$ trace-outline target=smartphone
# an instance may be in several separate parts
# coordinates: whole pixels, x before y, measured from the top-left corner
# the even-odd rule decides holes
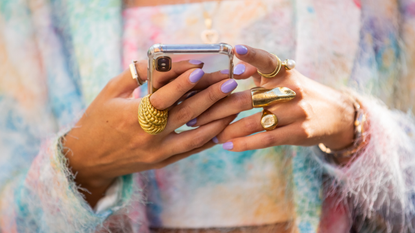
[[[231,45],[224,43],[217,44],[188,44],[180,45],[156,44],[150,47],[147,54],[148,56],[148,92],[150,95],[166,84],[161,78],[164,72],[167,72],[171,70],[176,62],[187,60],[198,60],[204,63],[203,70],[205,73],[209,73],[227,69],[229,70],[229,77],[233,79],[233,57],[234,59],[233,49]],[[183,132],[194,128],[185,125],[176,130],[176,132]],[[188,92],[182,100],[187,96],[189,96],[200,90]]]

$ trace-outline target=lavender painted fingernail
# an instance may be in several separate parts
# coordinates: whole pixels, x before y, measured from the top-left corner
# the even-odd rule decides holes
[[[246,68],[244,64],[239,64],[235,66],[234,70],[234,74],[236,75],[240,75],[244,73]]]
[[[245,46],[241,45],[236,45],[235,48],[235,50],[238,54],[243,55],[247,54],[248,50]]]
[[[221,89],[222,92],[224,93],[228,93],[235,89],[238,85],[236,81],[232,79],[229,80],[222,84]]]
[[[219,142],[217,137],[215,137],[211,140],[216,144],[220,143]]]
[[[196,83],[197,82],[201,79],[204,74],[204,71],[201,69],[197,69],[195,70],[190,74],[189,79],[192,83]]]
[[[203,62],[199,60],[195,60],[191,59],[193,60],[189,60],[189,64],[190,63],[194,65],[199,65],[203,63]]]
[[[186,125],[190,127],[195,125],[197,123],[197,119],[195,119],[197,118],[193,119],[186,123]]]
[[[221,70],[220,73],[225,74],[229,74],[229,69],[223,69],[225,70]]]
[[[227,142],[222,145],[223,149],[228,150],[232,150],[234,146],[232,142]]]

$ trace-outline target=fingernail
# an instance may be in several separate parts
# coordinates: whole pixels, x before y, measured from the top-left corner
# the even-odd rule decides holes
[[[215,137],[211,140],[216,144],[220,143],[219,142],[217,137]]]
[[[191,91],[191,92],[187,94],[186,99],[187,99],[193,96],[199,92],[197,91]]]
[[[197,82],[201,79],[204,74],[203,70],[201,69],[197,69],[195,70],[190,74],[189,79],[192,83],[196,83]]]
[[[235,89],[238,85],[236,81],[232,79],[229,80],[222,84],[221,89],[222,92],[224,93],[228,93]]]
[[[229,74],[229,69],[223,69],[225,70],[221,70],[220,73],[225,74]]]
[[[248,50],[245,46],[241,45],[237,45],[235,46],[235,50],[238,54],[243,55],[245,55],[248,51]]]
[[[223,144],[223,149],[228,150],[232,150],[233,148],[234,147],[232,142],[227,142]]]
[[[191,59],[193,60],[189,60],[189,63],[196,65],[199,65],[203,63],[203,62],[199,60],[195,60]]]
[[[235,66],[234,70],[234,74],[236,75],[240,75],[244,73],[246,68],[244,64],[239,64]]]
[[[190,126],[194,126],[197,122],[197,121],[196,117],[195,119],[193,119],[186,123],[186,125],[190,127]]]

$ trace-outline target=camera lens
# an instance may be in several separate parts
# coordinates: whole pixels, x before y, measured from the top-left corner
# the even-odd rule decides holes
[[[165,64],[168,62],[168,59],[164,58],[162,58],[158,60],[158,62],[160,65]]]
[[[166,72],[170,70],[171,68],[171,58],[167,56],[163,57],[159,57],[156,62],[156,70],[163,72]]]

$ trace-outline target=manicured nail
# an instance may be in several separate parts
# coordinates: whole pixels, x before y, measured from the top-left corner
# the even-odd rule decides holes
[[[221,70],[220,73],[225,74],[229,74],[229,69],[223,69],[225,70]]]
[[[221,89],[222,92],[224,93],[228,93],[235,89],[238,85],[236,81],[232,79],[229,80],[222,84]]]
[[[187,99],[193,96],[199,92],[197,91],[192,91],[188,93],[186,97],[186,99]]]
[[[233,148],[234,147],[232,142],[227,142],[223,144],[223,149],[228,150],[232,150]]]
[[[189,79],[192,83],[196,83],[197,82],[201,79],[204,74],[204,71],[201,69],[197,69],[195,70],[190,74]]]
[[[234,74],[236,75],[240,75],[244,73],[246,68],[244,64],[239,64],[235,66],[234,70]]]
[[[235,46],[235,50],[238,54],[243,55],[245,55],[248,51],[248,50],[245,46],[241,45],[237,45]]]
[[[215,137],[211,140],[216,144],[220,143],[219,142],[217,137]]]
[[[196,117],[195,119],[193,119],[186,123],[186,125],[190,127],[190,126],[194,126],[197,122],[197,121]]]
[[[189,60],[189,64],[190,63],[194,65],[199,65],[203,63],[203,62],[199,60],[195,60],[191,59],[193,60]]]

